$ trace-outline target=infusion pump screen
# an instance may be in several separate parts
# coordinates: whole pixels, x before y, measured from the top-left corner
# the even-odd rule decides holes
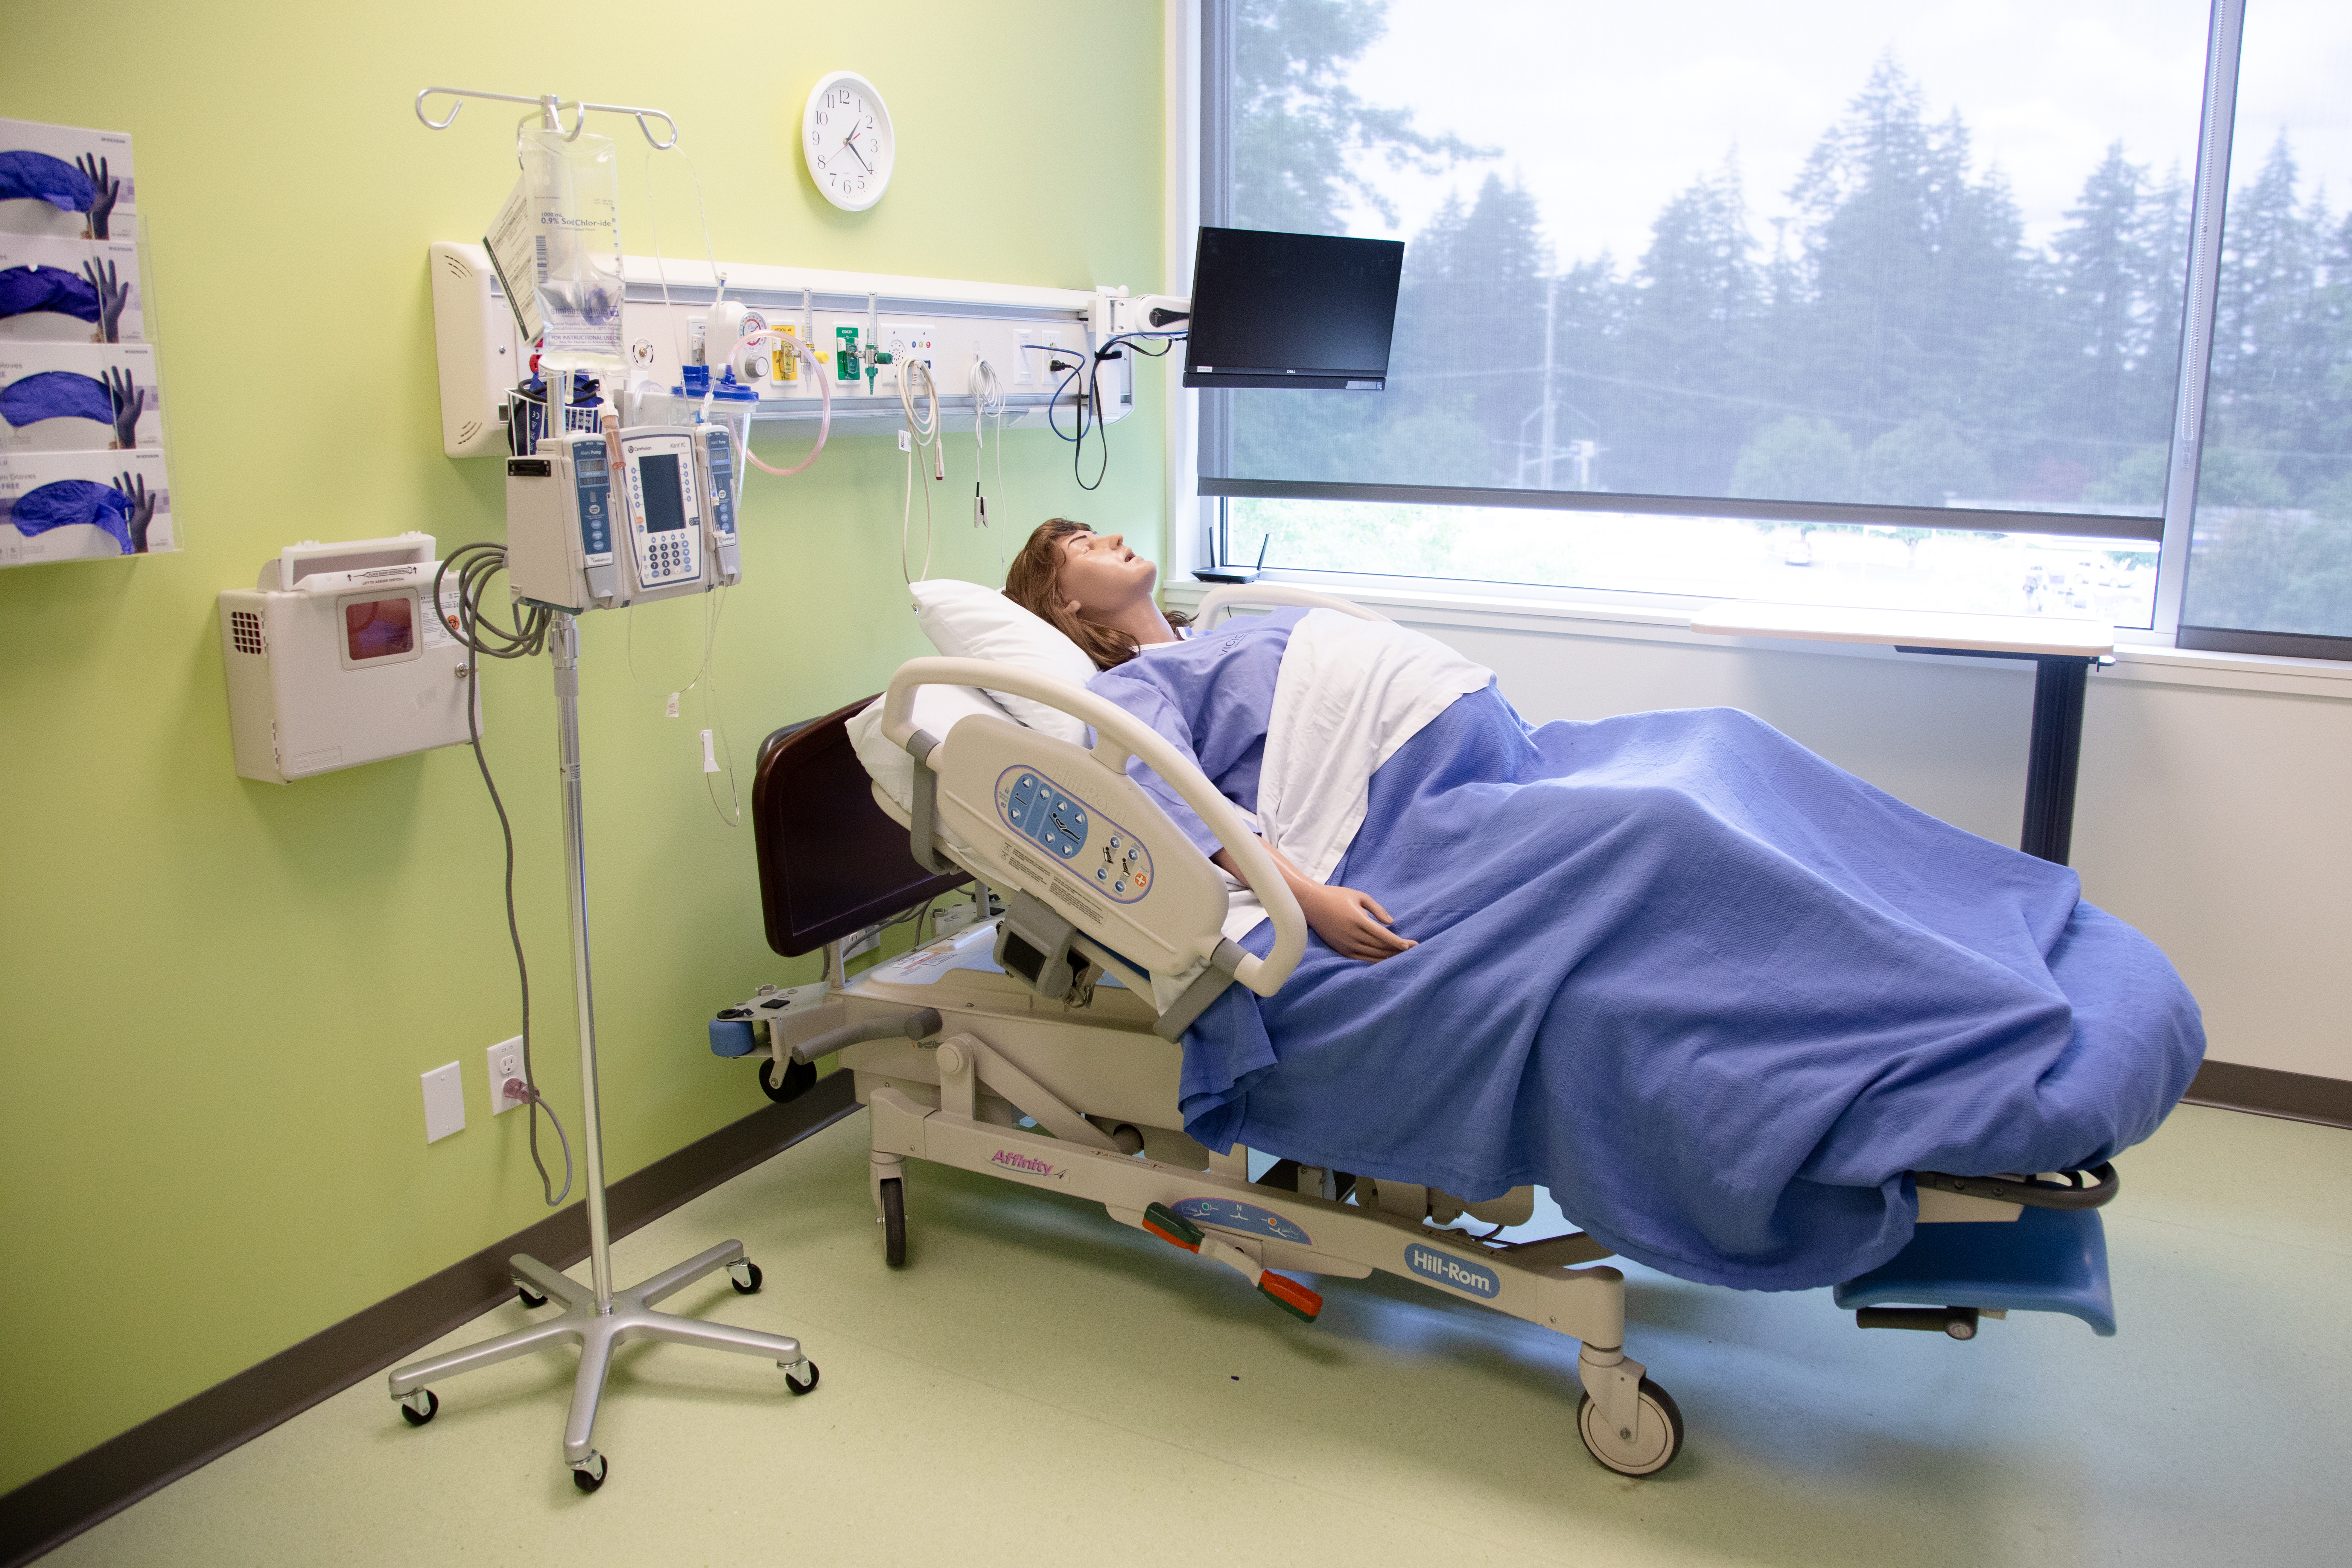
[[[666,455],[646,455],[636,459],[642,477],[644,512],[648,532],[673,531],[686,527],[678,456]]]

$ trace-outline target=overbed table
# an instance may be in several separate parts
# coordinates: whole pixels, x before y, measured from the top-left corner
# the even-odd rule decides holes
[[[1690,629],[1706,635],[1890,645],[1902,652],[2032,660],[2036,667],[2023,824],[2020,847],[2025,852],[2062,865],[2069,860],[2087,673],[2094,666],[2113,660],[2114,627],[2101,623],[2042,617],[1733,602],[1692,616]]]

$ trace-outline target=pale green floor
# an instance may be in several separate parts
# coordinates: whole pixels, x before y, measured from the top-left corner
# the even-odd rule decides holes
[[[1692,1286],[1633,1268],[1627,1346],[1677,1398],[1689,1427],[1685,1454],[1663,1478],[1630,1482],[1597,1468],[1572,1434],[1574,1343],[1396,1280],[1328,1281],[1321,1322],[1297,1324],[1234,1278],[1074,1202],[921,1163],[910,1166],[911,1266],[887,1271],[866,1194],[861,1113],[618,1244],[615,1265],[630,1279],[738,1235],[767,1271],[763,1293],[738,1299],[719,1276],[674,1300],[673,1309],[801,1335],[824,1371],[817,1392],[794,1399],[767,1363],[651,1344],[624,1351],[595,1438],[614,1467],[602,1493],[577,1494],[557,1452],[573,1356],[566,1350],[446,1382],[436,1422],[411,1431],[373,1378],[104,1523],[47,1560],[76,1563],[1514,1563],[1882,1564],[2318,1564],[2352,1561],[2352,1132],[2187,1107],[2124,1163],[2126,1188],[2105,1219],[2122,1335],[2101,1341],[2075,1321],[2038,1315],[1989,1325],[1972,1344],[1921,1333],[1861,1332],[1820,1293],[1763,1296]],[[444,1343],[452,1346],[524,1321],[509,1304]]]

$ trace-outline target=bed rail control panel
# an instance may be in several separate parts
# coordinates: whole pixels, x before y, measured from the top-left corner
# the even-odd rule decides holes
[[[1035,767],[1024,764],[1003,770],[996,785],[997,811],[1006,826],[1091,876],[1096,891],[1119,904],[1132,904],[1147,896],[1153,880],[1153,863],[1148,847],[1131,832],[1089,811],[1087,805]]]
[[[1040,907],[1139,972],[1161,975],[1183,974],[1217,950],[1227,909],[1223,879],[1135,781],[1078,747],[989,715],[961,719],[928,761],[936,779],[937,834],[971,855],[964,865],[994,887],[1028,889]],[[1041,919],[1034,933],[1018,933],[1052,974],[1061,931]]]

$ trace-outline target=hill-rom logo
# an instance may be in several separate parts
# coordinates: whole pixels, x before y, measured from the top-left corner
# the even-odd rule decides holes
[[[1042,1176],[1054,1174],[1055,1167],[1050,1162],[1010,1151],[1000,1149],[992,1155],[990,1163],[1003,1168]]]
[[[1404,1258],[1412,1272],[1439,1283],[1489,1300],[1499,1295],[1500,1282],[1497,1274],[1484,1267],[1417,1245],[1408,1245]]]

